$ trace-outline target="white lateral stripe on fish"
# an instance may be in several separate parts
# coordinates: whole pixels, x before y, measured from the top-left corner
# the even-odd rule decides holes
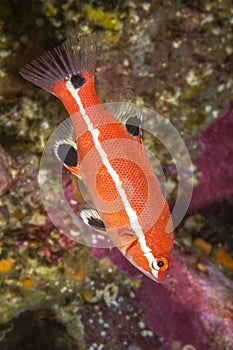
[[[141,249],[145,257],[147,258],[149,266],[151,269],[151,271],[155,277],[158,277],[158,271],[152,268],[152,264],[155,259],[150,249],[147,245],[145,237],[141,226],[138,220],[137,214],[132,208],[123,187],[120,177],[110,163],[107,155],[100,143],[98,138],[99,134],[99,130],[94,127],[83,106],[80,98],[79,97],[79,89],[74,88],[69,80],[66,84],[67,88],[77,103],[78,106],[89,131],[91,132],[95,146],[95,147],[108,171],[114,182],[125,207],[125,209],[128,215],[130,224],[132,228],[135,232],[137,236],[140,243]]]

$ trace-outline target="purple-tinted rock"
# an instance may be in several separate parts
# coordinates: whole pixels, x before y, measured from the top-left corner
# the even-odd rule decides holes
[[[190,205],[189,212],[195,212],[227,197],[233,195],[233,157],[232,159],[233,151],[233,101],[230,101],[226,112],[216,120],[205,130],[199,133],[198,140],[203,149],[203,153],[194,161],[200,174],[200,184],[194,187],[193,196]]]
[[[165,338],[163,350],[170,350],[175,343],[177,349],[182,349],[183,346],[189,344],[195,347],[196,350],[210,349],[212,350],[233,349],[233,340],[232,336],[233,324],[233,320],[232,316],[233,312],[233,284],[212,265],[197,253],[192,251],[186,252],[175,250],[173,262],[170,272],[165,281],[162,285],[157,284],[145,276],[141,276],[142,283],[139,289],[135,293],[135,302],[144,309],[147,315],[148,325],[155,333]],[[111,259],[117,266],[121,270],[125,271],[131,276],[136,275],[136,271],[116,249],[113,249],[110,254]],[[108,250],[94,250],[96,256],[101,257],[106,256]],[[202,272],[198,267],[198,266],[204,267]]]
[[[233,340],[232,336],[233,324],[232,313],[233,315],[233,284],[212,265],[196,253],[184,253],[176,251],[174,255],[174,259],[170,274],[163,285],[156,285],[151,281],[143,277],[142,281],[142,285],[138,291],[136,298],[140,305],[146,309],[148,320],[148,324],[154,331],[167,339],[164,350],[171,349],[171,344],[175,341],[180,342],[181,348],[186,344],[193,345],[196,350],[211,349],[219,350],[224,348],[229,349],[233,349]],[[206,272],[200,272],[197,267],[198,263],[206,267]]]

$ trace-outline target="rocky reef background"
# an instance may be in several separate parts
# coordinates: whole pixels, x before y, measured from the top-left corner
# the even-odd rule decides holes
[[[147,348],[166,350],[229,350],[233,349],[232,333],[233,297],[233,221],[232,217],[233,201],[233,101],[233,46],[232,42],[233,10],[232,1],[107,1],[46,1],[2,0],[0,4],[0,346],[1,350],[26,349],[45,349],[52,350],[75,349],[99,350],[110,349],[142,350]],[[54,227],[48,218],[42,204],[37,178],[41,155],[47,140],[55,128],[67,115],[61,103],[49,94],[24,81],[17,72],[25,63],[58,44],[73,32],[96,32],[98,47],[96,89],[102,102],[129,101],[142,104],[156,110],[172,122],[186,142],[195,166],[194,192],[187,215],[176,231],[176,243],[173,266],[163,286],[157,285],[134,269],[116,250],[94,250],[71,241]],[[174,202],[177,181],[166,153],[145,135],[145,143],[159,159],[168,177],[170,204]]]

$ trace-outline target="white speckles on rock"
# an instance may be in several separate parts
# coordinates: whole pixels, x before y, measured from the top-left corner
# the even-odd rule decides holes
[[[181,349],[184,350],[196,350],[196,349],[193,345],[187,344]]]
[[[190,70],[187,75],[186,78],[186,82],[191,86],[196,86],[200,84],[200,82],[197,75],[195,74],[194,70]]]
[[[124,303],[124,296],[123,298],[122,296],[118,298],[118,302],[120,303]]]
[[[145,323],[142,321],[141,320],[138,324],[139,329],[144,329],[145,327]]]
[[[212,106],[210,105],[206,105],[205,108],[206,113],[208,113],[212,110]]]
[[[63,294],[67,292],[67,287],[65,286],[60,290],[61,294]]]
[[[105,348],[103,344],[99,344],[99,346],[97,343],[93,343],[89,348],[88,350],[103,350]]]
[[[107,335],[106,331],[101,331],[100,334],[101,337],[105,337]]]
[[[150,330],[142,330],[141,334],[143,338],[144,337],[153,337],[154,335],[154,333]]]
[[[220,92],[223,92],[224,91],[226,87],[225,84],[220,84],[217,89],[219,93]]]
[[[182,40],[177,40],[173,41],[172,45],[173,45],[174,48],[179,48],[182,44]]]
[[[133,299],[135,298],[135,293],[132,291],[130,291],[130,298]]]
[[[213,110],[212,113],[214,119],[218,118],[219,114],[219,111],[217,110]]]
[[[43,121],[41,124],[41,127],[46,130],[49,129],[49,125],[50,126],[48,122],[47,121]]]
[[[141,4],[142,9],[146,12],[149,12],[151,7],[151,4],[146,2]]]
[[[227,55],[231,55],[233,51],[233,48],[229,46],[226,46],[225,49],[225,53],[226,51]]]

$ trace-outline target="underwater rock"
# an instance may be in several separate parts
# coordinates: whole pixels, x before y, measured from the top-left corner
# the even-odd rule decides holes
[[[65,322],[60,316],[56,309],[63,311],[64,308],[56,306],[54,309],[45,305],[44,308],[40,305],[39,309],[24,311],[5,325],[0,325],[1,345],[1,349],[9,350],[20,349],[39,349],[56,350],[60,349],[73,350],[83,350],[81,328],[76,317],[76,334],[74,335],[70,333],[71,322]]]
[[[8,190],[14,181],[15,180],[16,172],[17,171],[12,171],[12,169],[9,169],[12,167],[12,163],[13,163],[11,158],[6,152],[0,144],[0,197]]]
[[[141,285],[135,292],[135,303],[144,309],[147,316],[147,325],[157,334],[164,337],[164,341],[163,350],[173,349],[182,350],[185,345],[193,346],[195,350],[212,349],[219,350],[225,348],[230,350],[233,346],[232,334],[233,324],[232,316],[233,308],[233,284],[207,260],[191,249],[184,252],[176,248],[171,269],[167,278],[162,285],[157,284],[145,276],[141,277]],[[112,249],[110,257],[120,270],[127,272],[131,276],[136,276],[136,271],[120,254],[116,249]],[[105,250],[95,251],[95,255],[99,257],[109,254]]]
[[[233,195],[233,164],[232,160],[233,148],[233,101],[230,101],[226,112],[220,117],[209,125],[206,130],[200,132],[198,136],[198,143],[202,146],[203,152],[195,161],[195,164],[200,175],[200,183],[196,186],[194,188],[193,194],[189,209],[189,212],[193,213],[225,198]]]
[[[176,251],[174,255],[174,261],[170,272],[170,276],[166,279],[163,285],[157,285],[144,277],[141,286],[136,295],[136,301],[144,308],[147,313],[148,321],[148,326],[167,340],[162,350],[170,350],[175,341],[180,345],[180,350],[184,346],[188,344],[192,345],[196,350],[211,349],[219,350],[224,348],[229,349],[233,347],[232,331],[233,327],[232,313],[233,311],[233,284],[212,265],[199,255],[195,253]]]

